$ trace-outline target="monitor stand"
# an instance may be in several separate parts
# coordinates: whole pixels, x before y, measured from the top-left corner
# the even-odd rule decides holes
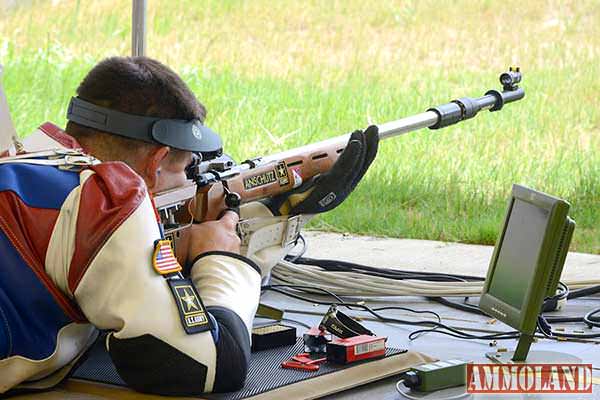
[[[573,364],[582,363],[582,361],[579,357],[566,353],[550,351],[536,351],[528,352],[533,341],[533,335],[521,334],[516,348],[514,352],[496,352],[486,353],[486,357],[497,363],[508,364],[517,364],[521,363],[534,364]]]

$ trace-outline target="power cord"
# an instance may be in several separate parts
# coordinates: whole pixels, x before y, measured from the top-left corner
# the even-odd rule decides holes
[[[364,304],[347,302],[328,290],[322,288],[302,285],[267,285],[262,287],[262,290],[271,290],[296,299],[314,304],[331,305],[331,302],[325,302],[293,293],[285,289],[320,291],[334,298],[337,302],[333,304],[351,309],[360,309],[368,312],[382,322],[396,323],[405,325],[418,326],[426,326],[430,328],[426,329],[420,329],[409,334],[409,340],[413,340],[425,333],[437,333],[463,339],[478,340],[505,340],[519,338],[519,332],[513,331],[483,335],[474,335],[452,327],[442,323],[440,315],[432,311],[422,311],[401,307],[392,306],[388,307],[372,308]],[[421,314],[427,313],[436,317],[436,321],[424,320],[411,321],[395,318],[386,317],[378,313],[377,311],[395,309]]]
[[[388,322],[419,326],[432,326],[427,329],[420,329],[409,334],[409,339],[414,340],[423,334],[433,332],[463,339],[499,340],[518,338],[520,334],[516,331],[488,335],[472,335],[441,323],[441,316],[431,311],[421,311],[417,313],[435,314],[437,321],[409,321],[384,317],[376,313],[379,309],[372,309],[361,304],[345,302],[340,296],[359,297],[379,297],[405,295],[425,295],[429,299],[457,309],[481,315],[485,315],[477,306],[467,303],[468,297],[480,294],[483,278],[474,276],[438,273],[431,273],[379,268],[337,260],[315,259],[303,257],[306,250],[306,240],[300,235],[301,249],[296,255],[288,255],[273,271],[274,281],[282,283],[267,286],[264,290],[272,290],[294,298],[319,304],[329,304],[310,299],[283,289],[288,288],[300,289],[305,293],[324,293],[336,299],[337,304],[353,309],[359,308],[370,313],[380,320]],[[595,309],[581,317],[547,317],[543,319],[549,328],[537,327],[542,336],[555,339],[566,338],[588,339],[600,338],[600,334],[572,334],[553,332],[549,327],[549,323],[583,322],[590,327],[600,327],[600,309]],[[572,290],[563,282],[559,282],[557,294],[545,299],[542,312],[555,310],[561,302],[571,298],[577,298],[600,293],[600,285]],[[465,294],[465,303],[455,302],[444,298],[448,293],[452,295]],[[400,307],[399,309],[412,312],[417,311]]]
[[[583,322],[587,324],[589,328],[596,327],[600,327],[600,321],[592,319],[596,314],[600,313],[600,308],[597,308],[587,313],[583,318]]]
[[[597,286],[592,286],[586,287],[579,289],[570,291],[569,296],[568,294],[568,299],[578,298],[582,297],[586,297],[600,293],[600,285],[595,285]]]
[[[590,327],[600,327],[600,316],[595,316],[600,313],[600,307],[589,312],[582,317],[569,317],[547,316],[540,316],[541,319],[538,322],[538,330],[544,337],[554,339],[562,339],[566,338],[575,339],[593,339],[600,338],[600,333],[580,334],[582,333],[565,333],[553,331],[551,329],[550,323],[584,323]],[[477,306],[466,303],[467,298],[464,303],[454,302],[441,297],[435,298],[428,298],[439,303],[459,310],[481,315],[486,315]],[[559,282],[559,294],[546,299],[545,298],[544,305],[548,304],[549,301],[555,303],[567,299],[571,292],[566,284]],[[553,308],[549,306],[543,308]]]
[[[406,271],[393,269],[371,267],[359,264],[335,260],[317,259],[303,257],[306,247],[306,242],[303,237],[298,241],[302,248],[298,253],[287,256],[285,260],[279,262],[272,271],[273,283],[288,284],[301,284],[325,287],[339,295],[368,297],[403,296],[409,295],[437,297],[450,296],[475,296],[481,293],[485,278],[476,276],[425,272]],[[567,298],[575,298],[600,293],[600,281],[567,281],[572,289]]]
[[[561,339],[565,338],[580,339],[595,339],[600,338],[600,333],[593,333],[588,334],[582,333],[566,333],[553,331],[550,325],[544,316],[540,315],[538,318],[537,325],[539,331],[546,337],[552,339]],[[591,312],[593,313],[600,312],[600,310],[595,310]],[[584,318],[588,316],[591,313],[588,313]]]

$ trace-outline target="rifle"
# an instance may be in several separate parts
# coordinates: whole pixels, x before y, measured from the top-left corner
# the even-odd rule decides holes
[[[165,234],[176,242],[180,231],[186,226],[181,221],[192,221],[199,222],[216,219],[225,208],[236,208],[241,204],[266,198],[291,191],[315,176],[329,170],[343,151],[351,134],[346,134],[271,155],[250,159],[238,164],[225,155],[209,161],[200,162],[188,169],[189,182],[182,187],[157,194],[154,199],[165,229]],[[487,109],[492,112],[501,110],[505,104],[522,99],[525,94],[523,89],[518,86],[522,78],[520,69],[511,67],[508,72],[501,73],[499,80],[503,87],[502,92],[494,89],[486,91],[484,96],[477,98],[464,97],[436,107],[429,108],[426,112],[378,125],[380,140],[386,139],[427,127],[431,129],[440,129],[474,117],[479,111]]]

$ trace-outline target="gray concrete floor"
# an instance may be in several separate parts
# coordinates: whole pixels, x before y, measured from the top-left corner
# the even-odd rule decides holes
[[[472,275],[485,277],[494,246],[475,245],[424,240],[381,238],[365,236],[355,236],[315,231],[307,231],[303,233],[307,241],[306,257],[337,259],[372,266],[432,272],[449,272],[457,274]],[[563,270],[562,279],[566,281],[577,280],[600,280],[600,255],[596,255],[570,252],[568,256]]]

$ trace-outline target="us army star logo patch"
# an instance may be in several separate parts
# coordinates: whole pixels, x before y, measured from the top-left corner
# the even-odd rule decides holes
[[[167,281],[173,294],[179,313],[182,324],[187,334],[193,334],[206,331],[211,329],[210,321],[202,303],[192,282],[188,279],[168,279]]]

